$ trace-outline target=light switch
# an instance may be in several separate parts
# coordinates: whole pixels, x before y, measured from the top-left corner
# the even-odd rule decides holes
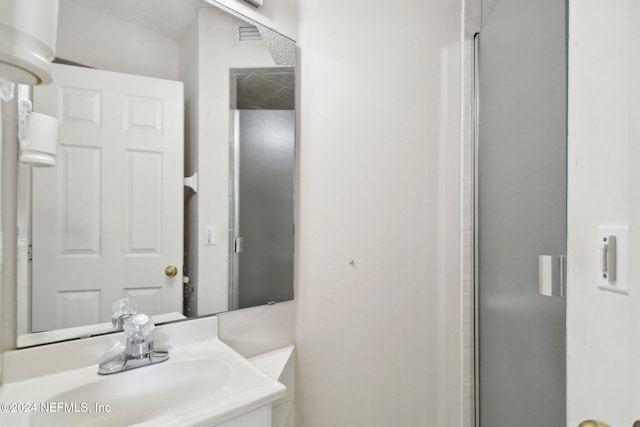
[[[615,225],[611,226],[598,226],[597,254],[597,285],[600,289],[624,294],[628,294],[628,225]]]
[[[206,226],[205,229],[205,245],[211,246],[215,246],[216,244],[216,231],[215,227],[211,226]]]

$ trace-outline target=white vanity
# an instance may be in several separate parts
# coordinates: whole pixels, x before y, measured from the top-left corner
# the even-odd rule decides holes
[[[146,426],[181,426],[268,427],[272,425],[272,401],[281,402],[288,397],[286,387],[267,374],[218,339],[218,317],[211,317],[159,326],[151,334],[157,345],[169,349],[169,361],[110,375],[98,375],[98,363],[106,351],[125,339],[122,333],[108,335],[8,352],[3,354],[3,370],[4,382],[0,390],[0,425],[23,426],[61,426],[80,425],[103,426],[125,425]]]

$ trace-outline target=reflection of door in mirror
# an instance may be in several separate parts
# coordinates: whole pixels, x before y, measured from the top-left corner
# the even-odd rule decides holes
[[[111,321],[111,303],[122,297],[134,298],[141,312],[155,314],[182,311],[182,275],[167,276],[164,268],[173,264],[181,272],[183,215],[181,207],[183,188],[183,83],[146,77],[54,64],[54,84],[34,89],[34,110],[60,118],[58,165],[52,168],[33,168],[32,331],[42,331]]]

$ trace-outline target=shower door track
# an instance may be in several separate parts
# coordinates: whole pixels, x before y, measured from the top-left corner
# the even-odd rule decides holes
[[[471,187],[471,201],[467,201],[471,206],[471,235],[473,252],[470,260],[472,269],[473,311],[473,360],[474,396],[473,414],[475,427],[480,427],[480,397],[479,332],[479,292],[478,287],[479,281],[478,260],[479,256],[478,235],[478,205],[479,201],[478,194],[478,165],[479,125],[479,77],[478,73],[479,43],[479,33],[476,33],[473,38],[472,85],[471,91],[472,97],[472,105],[471,116],[472,130],[470,156],[470,174],[472,178]]]

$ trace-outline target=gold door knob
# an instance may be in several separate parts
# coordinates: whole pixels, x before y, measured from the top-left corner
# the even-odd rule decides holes
[[[178,272],[178,268],[176,266],[170,265],[165,268],[165,274],[170,277],[172,277],[176,276]]]

